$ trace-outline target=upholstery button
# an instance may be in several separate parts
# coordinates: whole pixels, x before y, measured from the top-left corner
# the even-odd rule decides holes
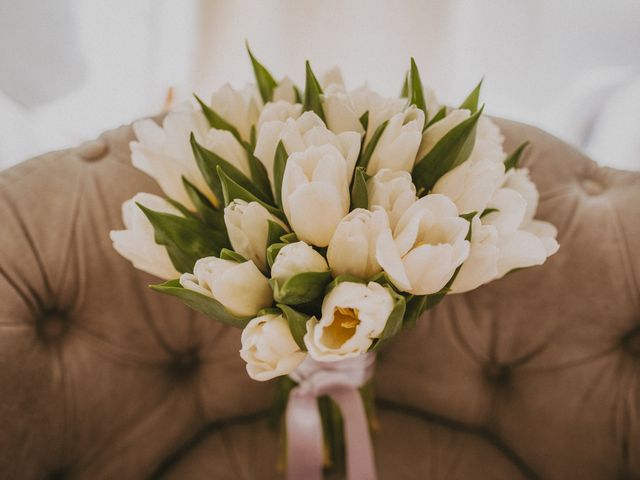
[[[626,350],[630,353],[634,355],[640,356],[640,326],[625,335],[623,338],[623,345]]]
[[[493,384],[498,385],[503,385],[509,383],[511,376],[511,368],[507,365],[493,364],[489,364],[485,369],[485,374],[488,381]]]
[[[196,347],[177,354],[175,354],[169,366],[169,368],[171,375],[177,378],[186,378],[193,374],[197,369],[200,363],[198,353]]]
[[[601,194],[604,190],[604,186],[597,181],[591,178],[587,178],[582,180],[581,184],[583,189],[588,195],[595,196]]]
[[[67,331],[69,327],[69,320],[59,313],[47,313],[37,322],[36,327],[40,339],[46,342],[50,342],[55,341],[62,337]]]
[[[106,144],[100,140],[93,141],[89,141],[84,143],[78,147],[78,153],[81,158],[88,161],[92,161],[97,160],[102,157],[105,153],[107,148]]]

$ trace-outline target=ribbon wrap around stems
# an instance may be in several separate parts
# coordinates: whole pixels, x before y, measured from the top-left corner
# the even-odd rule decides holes
[[[376,470],[367,417],[359,388],[373,377],[375,354],[368,353],[354,358],[332,362],[316,362],[309,355],[300,366],[288,376],[299,384],[291,390],[286,411],[287,457],[287,480],[322,480],[323,454],[323,435],[321,419],[317,401],[318,397],[326,395],[333,399],[340,409],[343,420],[345,440],[347,479],[352,480],[376,480]]]

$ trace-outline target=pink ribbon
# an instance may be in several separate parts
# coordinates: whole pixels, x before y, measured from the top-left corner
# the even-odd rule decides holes
[[[351,480],[376,480],[376,472],[373,451],[365,409],[358,388],[372,378],[375,355],[370,353],[355,358],[334,362],[317,362],[309,357],[289,376],[299,384],[291,391],[286,412],[287,444],[287,480],[322,480],[323,440],[321,420],[316,398],[325,395],[330,396],[338,405],[342,413],[345,435],[346,460],[347,478]]]

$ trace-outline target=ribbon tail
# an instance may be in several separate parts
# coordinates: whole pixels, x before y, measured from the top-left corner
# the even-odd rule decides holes
[[[345,435],[347,466],[347,479],[352,480],[376,480],[377,476],[368,422],[360,392],[352,386],[346,386],[334,387],[329,394],[339,406],[342,413]]]
[[[304,394],[296,388],[291,391],[286,411],[287,473],[287,480],[322,480],[323,455],[323,436],[321,419],[317,404],[317,397],[314,395]]]

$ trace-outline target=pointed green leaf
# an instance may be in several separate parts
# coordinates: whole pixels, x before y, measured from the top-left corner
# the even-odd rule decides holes
[[[286,243],[286,244],[299,242],[299,240],[295,232],[291,232],[282,236],[281,237],[282,242]]]
[[[359,119],[359,121],[363,128],[365,132],[367,131],[369,118],[369,112],[368,110],[364,112]]]
[[[226,226],[224,222],[224,215],[222,211],[216,209],[208,198],[184,176],[182,176],[183,185],[189,197],[196,208],[199,218],[209,225],[216,229],[226,233]]]
[[[482,108],[473,115],[453,128],[416,164],[412,173],[413,180],[421,196],[427,194],[444,174],[466,161],[471,153],[475,142],[475,135],[477,123],[482,112]]]
[[[287,230],[280,224],[276,222],[271,220],[267,220],[268,225],[267,248],[273,244],[281,242],[280,238],[287,233]]]
[[[437,122],[441,120],[446,116],[447,108],[446,106],[442,106],[438,111],[428,122],[425,127],[425,130],[432,125]]]
[[[223,248],[220,253],[220,258],[224,260],[229,260],[238,263],[244,263],[248,260],[247,259],[238,253],[230,249],[224,248]]]
[[[236,127],[231,124],[224,119],[218,114],[209,106],[196,95],[194,93],[194,96],[201,107],[202,111],[209,123],[210,127],[216,129],[229,131],[241,144],[244,144],[244,141],[240,135]]]
[[[377,350],[391,338],[397,334],[402,328],[404,316],[405,316],[406,304],[405,298],[390,287],[385,287],[394,300],[394,306],[388,318],[380,338],[375,341],[369,349],[369,351],[373,351]]]
[[[518,168],[520,158],[523,152],[530,142],[526,141],[518,147],[506,158],[504,162],[505,168],[505,172],[513,168]]]
[[[175,268],[180,272],[191,272],[196,261],[201,258],[211,256],[218,256],[221,249],[229,246],[227,242],[226,234],[213,229],[202,222],[192,217],[186,218],[161,212],[156,212],[138,203],[138,207],[142,210],[154,228],[156,244],[165,246]]]
[[[375,149],[382,135],[388,124],[388,120],[377,127],[371,138],[364,149],[363,151],[361,148],[361,152],[357,162],[357,166],[362,168],[366,171],[368,164]]]
[[[272,267],[278,254],[283,247],[287,245],[287,243],[272,243],[267,248],[267,255],[266,253],[267,262],[270,268]]]
[[[400,94],[400,98],[408,98],[409,94],[409,76],[408,72],[405,72],[404,80],[402,86]]]
[[[306,323],[310,317],[303,313],[299,312],[288,306],[283,304],[277,304],[277,307],[281,309],[283,315],[289,324],[289,328],[294,339],[301,350],[306,351],[307,349],[304,343],[304,336],[307,332]]]
[[[222,304],[212,298],[189,289],[183,288],[178,280],[171,280],[164,283],[156,285],[150,285],[150,288],[161,293],[177,297],[190,307],[202,313],[211,318],[231,326],[239,328],[244,328],[249,321],[251,317],[237,317],[228,312]]]
[[[427,113],[426,104],[424,96],[424,92],[417,65],[413,57],[411,59],[411,63],[409,79],[409,104],[414,105],[425,113],[425,118],[427,118]]]
[[[404,326],[413,327],[416,323],[418,318],[419,318],[426,308],[427,299],[427,295],[416,295],[407,301],[404,320]]]
[[[234,200],[239,199],[249,202],[258,202],[272,214],[286,223],[286,218],[283,212],[263,201],[239,184],[234,181],[221,166],[217,166],[217,172],[221,182],[225,207],[228,205]]]
[[[195,160],[206,182],[218,200],[222,203],[223,198],[222,185],[216,169],[221,166],[225,173],[235,182],[263,201],[268,202],[269,198],[248,178],[236,167],[213,152],[203,147],[196,141],[195,137],[192,133],[190,140]]]
[[[368,209],[368,195],[367,186],[364,169],[363,167],[356,167],[354,174],[354,176],[351,194],[351,210],[358,208]]]
[[[271,186],[266,169],[262,162],[254,155],[252,151],[248,150],[247,151],[250,171],[252,180],[257,190],[261,193],[261,197],[270,203],[273,203],[273,198],[271,190]]]
[[[479,100],[481,87],[484,80],[480,80],[480,81],[459,107],[461,109],[465,109],[470,110],[473,115],[478,109]]]
[[[297,88],[299,87],[294,85],[295,101],[295,103],[300,104],[304,103],[303,102],[303,98],[299,88]]]
[[[317,299],[323,297],[326,285],[330,282],[331,276],[330,272],[305,272],[294,275],[282,283],[273,278],[269,280],[273,290],[275,302],[291,305],[298,305],[310,303]]]
[[[166,198],[167,202],[173,206],[175,208],[185,217],[189,217],[198,219],[199,218],[195,213],[188,209],[183,205],[179,202],[171,198]]]
[[[272,100],[273,92],[277,85],[276,81],[270,73],[254,56],[249,47],[248,41],[246,43],[246,48],[251,60],[256,80],[263,102],[266,103]]]
[[[311,68],[309,61],[306,61],[306,70],[305,93],[303,107],[303,111],[314,111],[322,120],[326,122],[321,98],[322,92],[320,85]]]
[[[282,207],[281,191],[284,172],[288,157],[286,150],[282,141],[279,141],[275,153],[273,170],[274,180],[275,199],[278,206]]]

